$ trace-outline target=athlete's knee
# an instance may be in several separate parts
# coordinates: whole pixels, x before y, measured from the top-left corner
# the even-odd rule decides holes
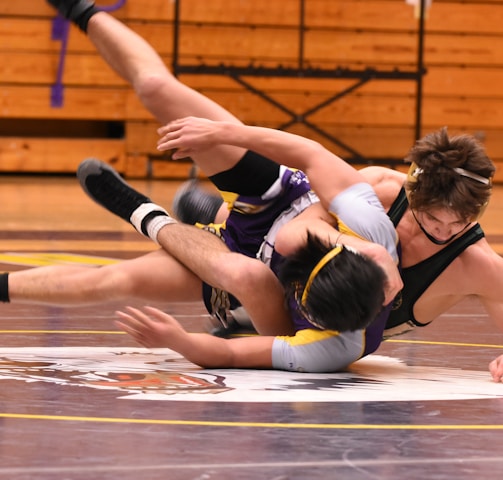
[[[134,88],[138,96],[142,102],[147,104],[158,101],[160,92],[172,83],[175,85],[177,81],[169,72],[162,67],[159,69],[153,70],[140,73],[134,80]]]
[[[257,259],[250,258],[240,254],[235,254],[233,261],[228,263],[226,270],[223,274],[224,289],[228,291],[238,298],[247,298],[257,291],[257,286],[261,284],[265,281],[265,276],[272,274],[268,267]]]

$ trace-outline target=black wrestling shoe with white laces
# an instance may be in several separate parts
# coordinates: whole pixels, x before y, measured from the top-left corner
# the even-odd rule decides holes
[[[156,205],[147,197],[134,189],[122,179],[118,173],[109,165],[97,159],[90,158],[83,161],[79,166],[77,172],[78,179],[83,189],[91,199],[112,213],[130,223],[140,232],[147,235],[146,222],[155,216],[162,215],[169,216],[163,208]]]
[[[178,189],[173,199],[172,208],[173,213],[181,222],[193,225],[197,223],[208,224],[213,222],[218,211],[224,200],[220,196],[209,193],[198,186],[198,181],[194,179],[186,182]]]

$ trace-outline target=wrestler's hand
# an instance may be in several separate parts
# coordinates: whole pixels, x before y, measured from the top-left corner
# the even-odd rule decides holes
[[[502,381],[503,373],[503,355],[501,355],[489,363],[489,370],[493,379],[493,381],[497,382],[501,382]]]
[[[357,250],[362,254],[372,259],[381,267],[384,272],[386,277],[385,290],[384,292],[385,296],[384,305],[387,305],[393,301],[396,296],[403,288],[403,283],[397,266],[391,255],[383,246],[348,235],[344,234],[340,234],[336,237],[338,243],[350,246]]]
[[[147,306],[142,310],[131,307],[126,307],[126,311],[117,311],[116,315],[121,319],[114,322],[121,329],[130,335],[140,344],[148,348],[173,348],[188,334],[174,317],[156,308]]]
[[[225,122],[218,122],[196,117],[186,117],[173,121],[157,130],[158,134],[162,137],[158,140],[157,149],[161,151],[172,150],[177,150],[171,157],[176,160],[191,156],[195,152],[205,150],[216,145],[221,142],[219,135],[220,130],[225,126]]]
[[[385,296],[384,305],[387,305],[392,302],[403,287],[403,283],[398,268],[390,254],[389,254],[385,248],[375,244],[370,244],[361,252],[365,255],[373,259],[384,271],[386,277],[385,288],[384,292]]]

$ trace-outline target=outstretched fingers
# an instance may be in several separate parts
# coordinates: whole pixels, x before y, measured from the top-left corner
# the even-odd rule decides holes
[[[142,345],[148,347],[145,340],[144,331],[147,327],[141,317],[137,317],[136,312],[141,313],[136,309],[131,308],[133,307],[127,307],[127,310],[132,312],[135,311],[135,315],[130,314],[122,311],[115,311],[116,315],[121,319],[115,321],[116,326],[131,336],[136,341]]]
[[[172,317],[159,310],[152,307],[145,307],[143,311],[133,307],[126,307],[125,311],[117,311],[116,314],[120,319],[115,321],[116,326],[130,335],[136,341],[140,344],[148,348],[163,347],[165,342],[165,336],[169,333],[162,327],[170,321]]]

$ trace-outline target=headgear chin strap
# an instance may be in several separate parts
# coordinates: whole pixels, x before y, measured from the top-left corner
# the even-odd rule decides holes
[[[458,235],[462,232],[467,229],[471,222],[466,225],[463,229],[455,233],[445,240],[439,240],[434,237],[429,233],[427,231],[419,221],[414,213],[415,212],[411,209],[412,216],[413,216],[416,222],[423,233],[431,242],[437,245],[445,245],[449,243]]]
[[[411,183],[417,183],[419,176],[423,173],[423,169],[419,167],[415,162],[412,162],[408,171],[407,176],[407,182],[405,186],[405,190],[408,201],[410,206],[411,200],[410,196],[411,194],[411,189],[407,186]],[[482,176],[462,168],[457,167],[452,169],[460,175],[469,178],[485,185],[491,186],[491,179]],[[488,201],[480,207],[479,212],[470,218],[470,222],[474,222],[481,218],[487,207]]]

